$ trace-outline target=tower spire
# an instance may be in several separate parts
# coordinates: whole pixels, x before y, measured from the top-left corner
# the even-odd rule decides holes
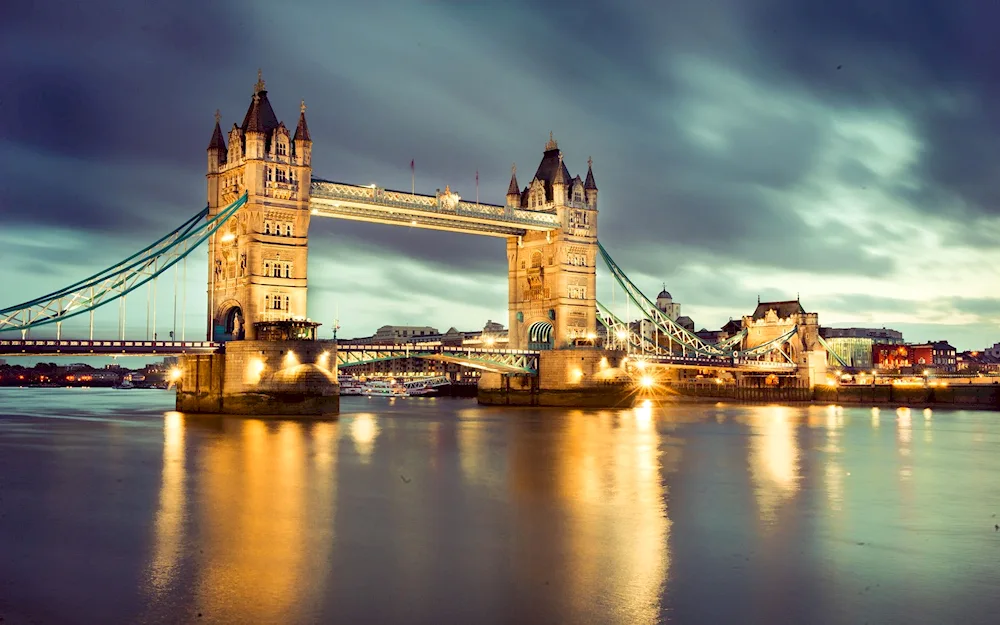
[[[257,81],[254,87],[254,93],[257,94],[266,90],[265,83],[262,78],[262,71],[259,67],[257,75]]]
[[[306,121],[305,112],[306,106],[303,98],[300,104],[300,115],[297,127],[293,136],[293,141],[311,141],[311,139]]]
[[[207,150],[215,149],[220,150],[220,160],[223,158],[226,152],[226,147],[224,138],[221,129],[220,122],[221,118],[220,111],[217,109],[215,113],[215,124],[211,140]]]
[[[545,146],[545,151],[548,151],[558,149],[558,145],[553,135],[553,131],[550,131],[549,139]]]
[[[595,181],[592,169],[592,158],[588,157],[588,170],[585,182],[584,189],[597,191],[596,181]]]
[[[516,177],[516,164],[512,163],[511,171],[512,173],[511,180],[508,188],[507,195],[510,196],[520,196],[520,189]]]

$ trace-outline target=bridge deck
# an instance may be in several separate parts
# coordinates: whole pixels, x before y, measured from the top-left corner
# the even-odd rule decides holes
[[[459,200],[457,195],[438,197],[383,189],[376,186],[360,186],[333,182],[314,178],[310,190],[310,207],[312,215],[354,220],[499,237],[519,236],[529,231],[548,231],[556,229],[560,225],[556,214]]]
[[[118,355],[147,356],[212,353],[219,349],[219,343],[203,341],[160,341],[120,340],[20,339],[2,339],[0,343],[0,355],[78,355],[95,356]]]

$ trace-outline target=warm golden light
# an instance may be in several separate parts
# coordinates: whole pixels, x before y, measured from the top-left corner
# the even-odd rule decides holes
[[[361,413],[356,416],[352,422],[350,428],[351,435],[354,441],[355,447],[363,462],[367,463],[374,449],[375,441],[379,433],[379,429],[374,415],[367,413]]]
[[[181,378],[183,373],[181,369],[177,367],[173,367],[169,372],[169,381],[175,382]]]
[[[587,334],[586,338],[590,340],[595,340],[597,337],[596,333],[592,332]]]
[[[329,351],[324,351],[318,356],[316,364],[320,367],[324,369],[329,369],[329,357],[330,355]]]
[[[283,366],[286,368],[293,367],[299,364],[298,360],[295,354],[291,349],[286,354],[283,360]]]
[[[262,375],[266,367],[263,361],[259,358],[254,358],[248,363],[247,377],[248,383],[253,384],[259,383]]]
[[[627,338],[628,334],[625,330],[620,329],[616,331],[616,336],[619,340],[623,340]]]
[[[576,368],[570,371],[570,378],[572,383],[580,383],[584,375],[583,372],[580,368]]]
[[[226,243],[234,240],[237,237],[232,232],[228,232],[222,236],[220,240],[222,243]]]
[[[644,369],[646,365],[645,361],[641,360],[637,360],[636,362],[636,366],[639,370],[643,370]]]
[[[495,339],[492,337],[486,337],[484,340],[485,345],[489,347],[492,347],[495,343]]]
[[[652,376],[648,375],[643,375],[639,380],[640,386],[644,388],[651,388],[654,384],[654,380]]]

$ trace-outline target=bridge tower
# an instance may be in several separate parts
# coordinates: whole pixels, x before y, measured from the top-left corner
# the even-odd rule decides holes
[[[509,347],[519,349],[558,349],[572,344],[574,340],[596,337],[596,267],[598,251],[597,238],[597,188],[589,158],[586,179],[571,178],[557,143],[550,133],[541,161],[530,183],[521,190],[513,170],[506,200],[506,206],[556,214],[561,227],[551,232],[529,232],[523,236],[507,238],[509,297]]]
[[[215,127],[208,147],[207,190],[209,214],[213,215],[246,192],[249,200],[209,241],[208,311],[210,340],[223,341],[255,338],[255,322],[305,318],[307,301],[307,263],[312,144],[306,121],[303,101],[294,135],[277,118],[268,99],[265,84],[259,71],[249,107],[241,125],[234,124],[224,137],[217,111]]]

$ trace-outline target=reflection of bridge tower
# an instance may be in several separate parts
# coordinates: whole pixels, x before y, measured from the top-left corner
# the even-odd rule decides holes
[[[509,289],[509,347],[524,349],[562,348],[577,338],[586,338],[596,332],[597,194],[598,190],[590,166],[585,181],[578,176],[571,179],[556,141],[550,135],[542,159],[530,184],[521,191],[513,173],[505,202],[509,208],[521,208],[552,213],[558,216],[560,228],[547,232],[527,232],[524,236],[507,238]]]
[[[255,339],[254,322],[305,316],[307,289],[306,284],[309,214],[308,206],[311,175],[311,141],[306,123],[304,102],[293,137],[277,118],[268,100],[264,82],[259,73],[252,100],[241,126],[234,125],[228,133],[228,147],[217,118],[208,153],[208,204],[210,217],[246,192],[249,196],[246,205],[209,242],[209,315],[212,340]]]

